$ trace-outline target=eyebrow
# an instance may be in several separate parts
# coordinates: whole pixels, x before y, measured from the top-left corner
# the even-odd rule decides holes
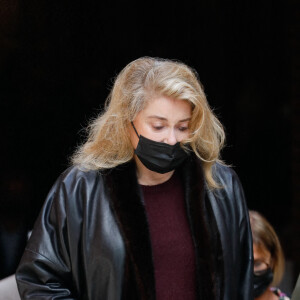
[[[159,116],[154,115],[147,117],[150,119],[158,119],[164,121],[168,121],[167,118],[166,118]],[[179,122],[183,122],[191,120],[191,117],[177,121]]]

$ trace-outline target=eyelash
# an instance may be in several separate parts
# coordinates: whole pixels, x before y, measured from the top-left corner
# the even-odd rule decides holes
[[[164,128],[162,127],[164,126],[153,126],[154,129],[158,131]]]
[[[178,129],[183,132],[189,129],[187,128],[189,127],[179,127]]]
[[[153,128],[157,131],[161,130],[165,127],[163,126],[153,126]],[[189,129],[188,128],[188,127],[178,127],[178,130],[182,132],[183,132]]]

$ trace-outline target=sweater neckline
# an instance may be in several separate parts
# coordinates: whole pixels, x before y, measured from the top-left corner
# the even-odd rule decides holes
[[[166,181],[162,183],[155,185],[143,185],[139,184],[142,189],[144,193],[150,193],[165,192],[173,188],[174,186],[174,184],[178,184],[179,180],[177,172],[175,171],[170,178]]]

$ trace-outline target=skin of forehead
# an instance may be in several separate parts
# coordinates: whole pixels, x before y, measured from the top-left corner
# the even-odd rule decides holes
[[[177,122],[185,119],[190,118],[191,110],[191,104],[186,101],[163,96],[158,97],[149,102],[146,106],[140,113],[144,117],[148,118],[156,116],[169,121],[175,121]],[[175,115],[179,119],[173,120],[173,119]],[[187,116],[186,114],[187,110],[189,112]]]
[[[271,259],[271,255],[269,251],[264,247],[263,246],[254,244],[253,247],[254,262],[259,260],[267,263],[270,264]]]

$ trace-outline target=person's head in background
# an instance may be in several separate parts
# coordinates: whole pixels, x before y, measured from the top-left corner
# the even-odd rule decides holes
[[[284,257],[281,245],[278,237],[275,231],[271,225],[262,215],[255,211],[250,210],[249,213],[250,217],[250,221],[253,239],[254,270],[254,295],[255,299],[263,300],[264,299],[279,299],[269,287],[276,287],[280,282],[282,278],[284,270]]]

